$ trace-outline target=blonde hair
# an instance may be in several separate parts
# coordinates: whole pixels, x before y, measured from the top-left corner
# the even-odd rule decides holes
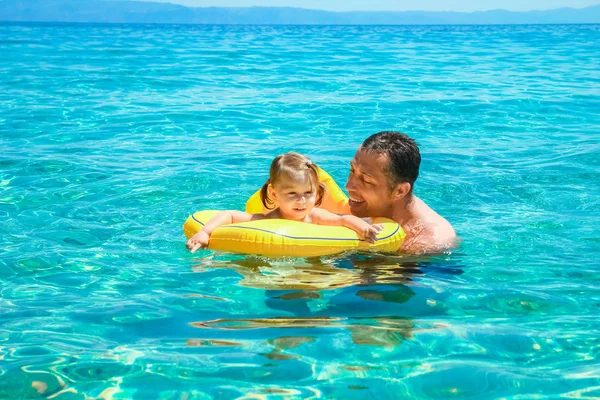
[[[325,195],[326,187],[323,183],[319,181],[318,174],[318,167],[307,157],[301,154],[294,152],[290,152],[276,157],[271,164],[270,169],[270,177],[261,189],[260,194],[261,201],[265,208],[270,209],[276,208],[273,200],[268,197],[268,186],[276,184],[281,181],[283,174],[289,175],[304,172],[310,178],[311,182],[317,188],[317,196],[315,206],[318,207],[321,203]]]

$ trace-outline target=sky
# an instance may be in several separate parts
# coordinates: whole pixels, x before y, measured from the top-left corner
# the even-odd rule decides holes
[[[156,1],[180,4],[188,6],[203,7],[213,6],[228,7],[265,6],[280,6],[337,11],[404,11],[411,10],[434,11],[456,11],[467,12],[500,9],[515,11],[527,11],[537,9],[551,9],[563,7],[580,8],[600,4],[600,0],[421,0],[417,1],[413,0],[144,0],[148,1]]]

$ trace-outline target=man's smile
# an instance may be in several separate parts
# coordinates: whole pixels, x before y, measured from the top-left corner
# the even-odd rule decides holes
[[[360,200],[350,197],[349,199],[349,203],[352,204],[361,204],[366,202],[364,200]]]

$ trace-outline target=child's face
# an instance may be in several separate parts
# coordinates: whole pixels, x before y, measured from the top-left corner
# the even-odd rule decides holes
[[[301,221],[310,213],[315,206],[317,191],[317,187],[313,183],[308,175],[304,173],[283,176],[275,185],[270,186],[270,196],[280,211],[282,218],[287,219]]]

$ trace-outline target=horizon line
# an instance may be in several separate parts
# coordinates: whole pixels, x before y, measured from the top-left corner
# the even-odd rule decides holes
[[[252,8],[265,9],[286,9],[312,11],[317,11],[340,14],[349,13],[447,13],[470,14],[494,12],[524,13],[554,11],[563,9],[576,10],[582,10],[595,7],[600,7],[600,1],[596,4],[581,7],[565,6],[553,8],[541,9],[537,8],[526,10],[512,10],[501,8],[496,8],[484,10],[463,11],[451,10],[333,10],[314,8],[310,8],[290,6],[263,6],[259,5],[239,6],[222,6],[218,5],[202,6],[186,5],[170,1],[142,0],[91,0],[104,3],[121,2],[146,3],[171,5],[191,9],[248,9]],[[7,0],[0,0],[1,3]]]
[[[15,25],[22,24],[48,24],[81,25],[175,25],[198,26],[300,26],[321,27],[344,26],[367,26],[390,27],[428,27],[437,26],[441,27],[450,26],[460,26],[465,27],[474,26],[572,26],[595,25],[600,25],[600,22],[568,23],[452,23],[444,24],[440,23],[404,24],[347,24],[343,23],[337,24],[323,24],[319,23],[305,24],[273,23],[267,23],[263,24],[255,23],[192,23],[180,22],[176,23],[154,22],[92,22],[70,21],[59,21],[55,20],[41,21],[21,20],[23,21],[9,20],[0,20],[0,24],[11,24]]]
[[[175,3],[168,1],[138,0],[97,0],[95,1],[108,2],[118,1],[127,2],[163,4],[168,4],[181,7],[193,9],[208,9],[212,8],[223,9],[247,9],[251,8],[270,9],[287,9],[313,11],[318,11],[341,14],[344,13],[412,13],[453,13],[468,14],[492,12],[497,12],[499,11],[513,13],[524,13],[554,11],[563,9],[580,10],[595,7],[600,7],[600,1],[596,4],[582,7],[565,6],[553,8],[541,9],[537,8],[528,10],[511,10],[500,8],[496,8],[485,10],[461,11],[449,10],[348,10],[344,11],[340,10],[332,10],[315,8],[311,8],[288,6],[262,6],[258,5],[246,6],[220,6],[216,5],[210,6],[194,6]]]

